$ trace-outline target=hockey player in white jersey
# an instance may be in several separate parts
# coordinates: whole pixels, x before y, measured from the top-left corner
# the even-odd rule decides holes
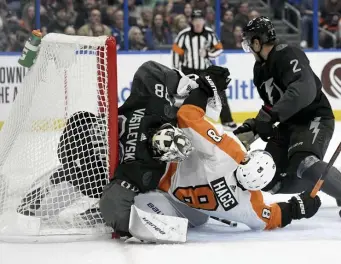
[[[191,141],[194,150],[188,158],[179,163],[170,163],[159,184],[159,191],[138,194],[130,201],[134,203],[130,215],[129,230],[118,230],[128,232],[139,239],[149,241],[176,241],[171,233],[182,224],[174,224],[177,220],[170,220],[172,227],[167,227],[168,216],[186,218],[190,226],[197,226],[205,223],[210,216],[241,222],[253,229],[267,230],[286,226],[294,220],[313,217],[321,205],[320,197],[312,198],[305,192],[293,197],[287,202],[282,202],[271,204],[264,203],[261,191],[273,178],[276,168],[272,157],[264,151],[255,151],[246,153],[244,148],[237,138],[218,132],[212,124],[205,119],[205,112],[208,99],[216,88],[210,76],[204,76],[198,89],[193,90],[180,108],[177,114],[179,128],[171,127],[162,127],[160,131],[153,136],[152,143],[153,147],[160,148],[162,152],[173,151],[170,147],[178,129],[182,130]],[[120,211],[119,206],[112,207],[116,201],[110,200],[110,188],[104,193],[100,203],[101,209],[104,219],[108,224],[114,218],[110,217]],[[156,232],[145,232],[142,223],[151,227]],[[144,212],[150,213],[159,216],[147,217]],[[162,239],[155,237],[163,235]]]

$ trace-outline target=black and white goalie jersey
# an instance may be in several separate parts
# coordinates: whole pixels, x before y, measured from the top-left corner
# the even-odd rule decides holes
[[[142,192],[156,188],[166,168],[166,163],[154,159],[151,147],[151,137],[160,126],[166,123],[176,124],[176,110],[172,108],[168,101],[162,98],[149,95],[141,96],[132,93],[125,103],[118,109],[119,117],[119,164],[114,175],[114,179],[118,179],[126,181],[135,186]]]
[[[134,76],[131,90],[131,94],[143,96],[148,95],[152,96],[153,95],[165,99],[171,103],[173,99],[173,97],[177,92],[177,88],[181,77],[176,70],[171,69],[161,64],[154,61],[149,61],[144,63],[139,67]]]
[[[310,67],[308,58],[304,52],[298,48],[290,46],[286,44],[278,43],[270,52],[265,62],[256,62],[254,68],[254,82],[262,99],[266,105],[272,107],[272,111],[278,114],[280,122],[293,123],[299,123],[308,122],[317,116],[329,118],[333,118],[332,110],[328,100],[322,90],[322,86],[321,82]]]

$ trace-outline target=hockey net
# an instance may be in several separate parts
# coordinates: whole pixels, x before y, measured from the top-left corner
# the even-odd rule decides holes
[[[0,240],[38,241],[65,238],[74,238],[78,239],[109,234],[111,230],[105,226],[98,209],[98,204],[103,188],[112,174],[117,160],[117,94],[116,45],[113,37],[89,37],[71,36],[50,33],[43,38],[37,58],[24,80],[9,116],[0,133]]]

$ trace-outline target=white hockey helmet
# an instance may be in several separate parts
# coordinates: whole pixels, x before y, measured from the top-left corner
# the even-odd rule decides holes
[[[189,156],[193,149],[192,145],[190,140],[181,129],[175,127],[168,123],[161,126],[157,132],[153,135],[152,140],[152,145],[153,149],[159,160],[167,162],[179,162],[185,160]]]
[[[243,161],[238,167],[236,172],[236,176],[237,180],[245,189],[253,191],[260,190],[270,183],[274,176],[276,171],[276,166],[272,157],[271,154],[263,150],[255,150],[248,153],[244,163]]]

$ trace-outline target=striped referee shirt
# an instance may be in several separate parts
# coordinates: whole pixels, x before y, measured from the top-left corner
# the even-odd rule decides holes
[[[204,27],[203,32],[199,33],[194,32],[190,26],[180,32],[177,36],[173,45],[172,49],[173,67],[177,69],[181,70],[181,67],[186,67],[190,69],[201,70],[208,68],[211,64],[209,59],[214,58],[218,56],[223,52],[223,48],[221,43],[212,29],[208,27]]]

